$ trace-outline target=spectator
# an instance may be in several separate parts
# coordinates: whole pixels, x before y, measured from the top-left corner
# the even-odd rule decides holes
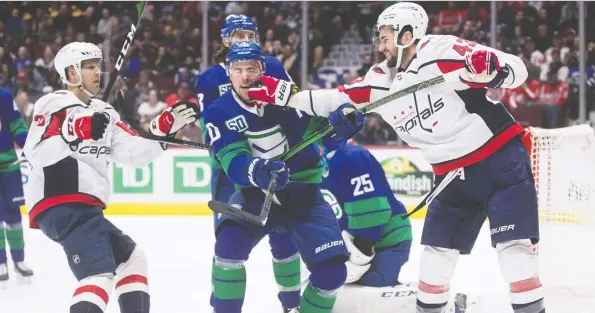
[[[538,26],[537,31],[537,36],[535,39],[535,45],[537,50],[543,53],[548,49],[551,44],[552,40],[552,38],[549,34],[549,29],[547,25],[546,24],[542,24]]]
[[[283,52],[276,56],[282,64],[289,75],[293,80],[297,80],[300,74],[300,70],[298,66],[298,56],[293,50],[292,46],[288,43],[283,46]]]
[[[539,67],[546,62],[545,57],[545,55],[540,51],[535,49],[535,43],[532,37],[526,37],[525,39],[524,50],[525,57],[529,59],[532,65]]]
[[[44,75],[54,70],[54,66],[53,64],[54,58],[54,54],[51,47],[49,45],[44,48],[43,56],[37,59],[35,63],[35,65],[39,72]]]
[[[447,33],[452,34],[458,32],[463,20],[463,16],[461,12],[456,9],[456,1],[448,1],[448,8],[440,11],[436,17],[436,22],[435,20],[436,25],[443,29]]]
[[[187,82],[180,82],[177,86],[176,91],[166,97],[165,101],[168,107],[170,107],[180,101],[185,100],[198,105],[198,101],[196,95],[193,90]]]
[[[368,145],[384,145],[391,141],[397,139],[390,136],[394,133],[391,126],[386,123],[379,115],[375,114],[368,114],[363,128],[355,135],[353,139],[359,144]]]
[[[529,71],[529,75],[527,81],[520,86],[512,90],[510,94],[509,100],[509,106],[513,109],[517,108],[519,105],[530,106],[534,105],[539,99],[539,92],[541,85],[539,81],[539,71],[536,67]]]
[[[135,85],[134,90],[136,94],[136,99],[135,103],[142,103],[147,101],[148,94],[150,90],[155,88],[155,84],[151,80],[151,74],[149,70],[143,70],[138,74],[139,80]]]
[[[553,68],[547,75],[547,81],[541,85],[538,97],[539,97],[539,102],[544,106],[546,119],[543,124],[544,128],[554,128],[558,126],[557,117],[561,106],[565,105],[568,97],[568,85],[563,81],[558,81],[557,69]]]
[[[28,93],[24,90],[19,90],[16,95],[14,99],[14,103],[16,107],[17,107],[27,126],[31,124],[33,116],[34,104],[29,101]]]
[[[551,61],[544,63],[541,67],[541,71],[540,80],[543,81],[549,80],[547,76],[550,71],[554,71],[557,73],[557,77],[558,81],[562,82],[566,81],[569,72],[568,68],[565,64],[561,62],[560,53],[558,49],[551,49],[550,52]]]
[[[14,57],[14,64],[13,62],[14,69],[16,73],[22,73],[25,71],[25,67],[30,64],[32,64],[32,61],[29,52],[25,46],[21,46],[18,50],[18,57]]]
[[[150,89],[147,94],[147,99],[139,105],[137,112],[139,117],[140,117],[140,121],[144,128],[146,128],[146,123],[148,123],[160,114],[164,110],[167,108],[167,104],[165,102],[158,100],[158,93],[156,89]]]
[[[361,77],[366,75],[366,74],[373,65],[372,55],[365,55],[364,58],[362,66],[357,72],[357,77]]]
[[[102,11],[102,17],[99,21],[97,25],[97,34],[103,37],[104,38],[106,38],[110,32],[111,28],[111,18],[109,9],[105,8]]]

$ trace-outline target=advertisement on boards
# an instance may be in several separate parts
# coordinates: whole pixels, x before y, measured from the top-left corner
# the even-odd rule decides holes
[[[169,149],[163,155],[147,166],[136,168],[121,165],[116,162],[110,162],[111,195],[106,214],[136,214],[195,215],[212,214],[206,204],[210,200],[211,178],[211,168],[210,159],[206,151],[187,149]],[[387,180],[396,198],[403,202],[409,210],[413,209],[432,187],[433,175],[430,165],[424,161],[419,150],[414,149],[372,148],[371,152],[381,164],[386,174]],[[28,182],[29,166],[24,162],[21,169],[23,177],[23,185]]]

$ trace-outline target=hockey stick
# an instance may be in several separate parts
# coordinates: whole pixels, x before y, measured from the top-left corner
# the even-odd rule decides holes
[[[125,59],[127,52],[131,45],[137,30],[140,26],[144,9],[148,2],[149,1],[141,1],[137,7],[137,12],[138,18],[136,25],[132,23],[116,62],[113,69],[110,74],[110,78],[104,92],[102,100],[106,102],[118,76]],[[130,128],[139,134],[139,136],[146,139],[168,144],[183,146],[208,150],[213,150],[210,145],[183,140],[170,137],[162,137],[154,135],[140,127],[140,125],[134,125],[130,124]],[[124,112],[119,105],[120,101],[116,101],[113,105],[116,110],[120,112]]]
[[[259,225],[264,225],[268,218],[276,184],[277,175],[273,174],[269,186],[267,190],[265,199],[259,215],[255,215],[245,211],[240,208],[231,206],[220,201],[212,200],[208,203],[209,208],[215,212],[227,214],[241,218]],[[444,74],[403,89],[361,107],[356,110],[366,113],[395,100],[418,91],[447,82],[458,81],[460,73],[464,70],[460,69]],[[331,133],[334,129],[332,125],[328,125],[321,130],[313,133],[291,149],[279,156],[277,159],[285,161],[313,143],[321,139],[325,136]],[[430,195],[429,194],[419,206],[422,207],[428,199]]]
[[[436,186],[432,188],[424,198],[412,211],[407,214],[402,216],[403,220],[408,218],[415,213],[420,210],[426,205],[430,203],[442,190],[444,190],[449,183],[462,172],[462,168],[459,168],[452,171],[448,172],[442,181]]]

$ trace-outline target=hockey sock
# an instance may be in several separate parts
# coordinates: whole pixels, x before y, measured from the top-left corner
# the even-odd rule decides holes
[[[243,305],[246,289],[246,270],[244,266],[244,261],[247,260],[254,243],[254,237],[246,227],[233,222],[224,223],[220,226],[215,245],[215,255],[212,270],[212,278],[214,297],[215,311],[221,313],[240,313]]]
[[[121,313],[148,313],[150,310],[150,299],[147,275],[147,263],[145,254],[140,248],[136,247],[127,261],[119,265],[116,269],[116,277],[115,292],[118,298]]]
[[[302,313],[328,313],[332,311],[338,290],[344,283],[347,275],[347,271],[344,263],[332,262],[316,264],[311,270],[310,280],[302,296],[300,304],[300,309]]]
[[[243,305],[246,289],[246,270],[243,261],[238,261],[237,263],[233,263],[228,260],[224,260],[216,258],[212,268],[212,275],[214,299],[215,308],[216,312],[233,313],[240,313]]]
[[[114,284],[113,274],[104,274],[88,277],[79,281],[78,286],[74,293],[70,308],[70,313],[103,313],[107,306],[109,299],[109,295]]]
[[[13,262],[19,262],[24,261],[24,242],[22,225],[21,223],[18,223],[10,225],[8,223],[5,230],[6,236],[10,249]]]
[[[6,247],[5,237],[5,233],[3,225],[3,224],[0,220],[0,264],[3,264],[7,262]]]
[[[275,277],[279,290],[279,298],[284,308],[294,308],[299,306],[300,300],[301,283],[300,280],[301,277],[300,272],[300,259],[299,252],[289,257],[280,260],[273,258],[273,269]]]

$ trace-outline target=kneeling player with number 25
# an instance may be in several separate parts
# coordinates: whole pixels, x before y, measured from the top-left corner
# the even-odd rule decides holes
[[[100,313],[105,310],[113,287],[117,295],[121,312],[148,313],[150,305],[147,275],[147,263],[145,255],[131,238],[105,218],[102,211],[107,205],[110,187],[108,171],[110,162],[114,160],[121,164],[137,167],[145,166],[164,152],[165,146],[158,142],[141,138],[124,124],[112,106],[94,97],[100,89],[102,51],[92,43],[73,42],[60,49],[55,57],[54,65],[67,89],[54,92],[44,96],[36,102],[34,111],[35,117],[24,147],[25,154],[32,166],[25,192],[31,227],[41,229],[45,235],[63,247],[71,270],[78,281],[70,307],[70,313]],[[196,111],[183,103],[167,109],[151,122],[150,130],[153,135],[160,136],[172,135],[182,127],[196,120]]]
[[[407,212],[403,204],[396,199],[391,189],[382,166],[369,151],[362,147],[340,141],[325,140],[324,156],[326,167],[321,188],[326,201],[330,204],[337,217],[350,258],[346,263],[347,271],[346,285],[339,292],[333,313],[361,313],[363,308],[375,312],[384,313],[415,310],[415,287],[408,284],[402,285],[399,281],[399,276],[402,266],[408,261],[412,239],[411,225],[409,219],[402,218]],[[404,297],[385,297],[386,293],[404,295]]]

